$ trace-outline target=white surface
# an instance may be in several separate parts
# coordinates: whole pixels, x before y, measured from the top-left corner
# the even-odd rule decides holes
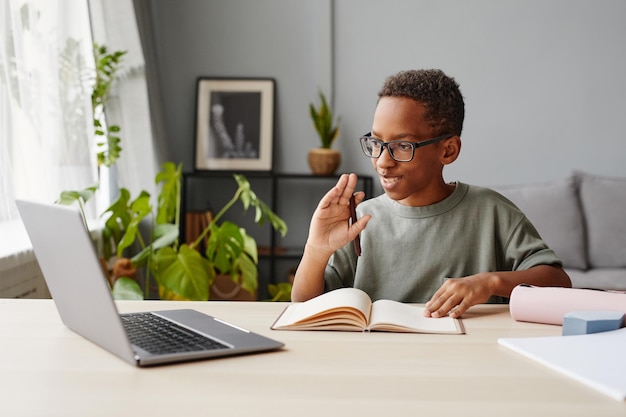
[[[626,355],[623,350],[626,345],[626,328],[618,330],[584,335],[526,338],[498,338],[498,343],[581,382],[614,398],[621,401],[626,400]]]

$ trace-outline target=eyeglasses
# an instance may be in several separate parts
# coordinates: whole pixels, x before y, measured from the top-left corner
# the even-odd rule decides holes
[[[386,147],[389,153],[389,154],[395,161],[402,162],[409,162],[413,159],[415,149],[447,139],[454,136],[453,134],[448,134],[440,136],[420,142],[397,140],[386,142],[371,136],[371,131],[360,138],[361,147],[365,155],[371,158],[379,158]]]

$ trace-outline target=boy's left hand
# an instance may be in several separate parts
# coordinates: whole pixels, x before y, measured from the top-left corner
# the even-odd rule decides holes
[[[525,270],[513,271],[485,272],[460,278],[450,278],[441,286],[426,305],[426,310],[424,314],[427,317],[442,317],[447,316],[458,318],[469,308],[474,305],[484,303],[493,295],[509,297],[515,286],[522,284],[546,286],[571,287],[571,280],[565,272],[562,267],[550,265],[537,265]]]
[[[494,292],[492,284],[493,278],[495,274],[487,273],[476,274],[462,278],[450,278],[443,284],[426,304],[425,316],[437,318],[448,316],[455,318],[459,318],[468,308],[474,305],[486,302]]]

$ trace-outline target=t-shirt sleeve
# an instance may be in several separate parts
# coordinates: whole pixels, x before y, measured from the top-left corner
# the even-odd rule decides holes
[[[513,229],[506,245],[506,259],[508,264],[509,262],[512,270],[526,270],[534,266],[543,265],[562,266],[562,262],[553,250],[548,247],[530,221],[524,215]]]

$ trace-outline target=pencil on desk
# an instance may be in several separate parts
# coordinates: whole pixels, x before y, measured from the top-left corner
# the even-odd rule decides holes
[[[354,195],[353,194],[350,198],[350,203],[349,201],[350,206],[351,224],[352,225],[353,224],[358,220],[356,214],[356,204]],[[354,240],[354,246],[356,255],[359,256],[361,255],[360,239],[360,235],[357,235]]]

